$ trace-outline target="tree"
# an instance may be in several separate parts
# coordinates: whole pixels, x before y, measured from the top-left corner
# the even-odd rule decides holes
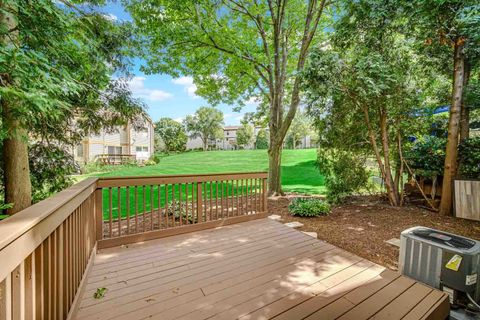
[[[254,130],[253,126],[252,126],[247,123],[243,123],[241,127],[237,130],[237,143],[239,146],[243,146],[245,148],[252,145],[254,141]]]
[[[130,37],[126,28],[121,23],[115,23],[99,13],[83,11],[67,1],[62,1],[62,6],[53,1],[4,0],[0,4],[0,38],[2,42],[0,49],[0,59],[1,137],[4,171],[3,185],[5,202],[14,204],[6,213],[13,214],[31,205],[31,185],[29,169],[28,144],[29,139],[55,145],[70,146],[76,145],[84,136],[101,129],[114,130],[116,126],[130,120],[139,125],[143,109],[142,103],[133,98],[124,79],[120,78],[112,79],[112,73],[124,74],[128,63],[123,54],[123,47]]]
[[[213,107],[201,107],[196,111],[194,115],[189,115],[185,118],[184,123],[186,130],[192,138],[200,137],[202,141],[203,145],[203,149],[205,152],[208,148],[209,142],[213,140],[214,141],[219,138],[223,138],[223,113],[215,108]]]
[[[147,61],[144,71],[166,73],[176,76],[180,74],[192,75],[198,88],[196,93],[207,98],[212,103],[224,102],[229,103],[237,102],[241,105],[250,98],[259,98],[269,121],[270,140],[269,147],[269,192],[273,194],[282,194],[280,175],[282,146],[286,135],[300,102],[301,86],[301,75],[310,47],[318,44],[321,40],[316,30],[324,28],[326,0],[273,0],[251,1],[246,0],[164,1],[160,4],[153,0],[129,0],[126,6],[134,20],[139,38],[139,50]]]
[[[301,139],[305,137],[310,133],[311,129],[311,121],[306,113],[302,111],[299,111],[293,120],[289,130],[288,134],[292,141],[293,147],[295,150],[298,145]]]
[[[373,154],[385,185],[389,202],[394,206],[400,206],[403,201],[401,189],[404,169],[403,147],[408,135],[414,135],[421,127],[422,118],[418,116],[419,109],[426,108],[421,102],[433,100],[426,96],[429,90],[418,91],[419,86],[432,81],[425,81],[431,74],[421,65],[409,39],[404,36],[405,29],[398,14],[396,3],[380,0],[362,0],[348,3],[344,9],[344,13],[337,21],[330,46],[312,51],[310,62],[304,75],[310,112],[315,118],[315,124],[319,131],[320,141],[320,149],[324,148],[350,152]]]
[[[262,128],[258,132],[255,141],[255,148],[258,149],[268,149],[269,143],[269,138],[268,131]]]
[[[445,53],[449,54],[450,66],[447,71],[453,71],[452,90],[445,161],[443,175],[442,196],[439,210],[441,214],[448,215],[452,213],[452,190],[453,180],[457,171],[457,157],[460,132],[463,131],[462,137],[465,138],[468,134],[468,111],[464,102],[464,91],[467,86],[471,69],[477,62],[480,55],[480,8],[477,0],[464,0],[430,1],[416,0],[407,3],[407,8],[412,13],[411,18],[416,26],[416,38],[428,47],[423,50],[436,56],[446,57]]]
[[[181,151],[185,151],[186,145],[188,138],[184,128],[181,124],[174,120],[170,118],[161,118],[155,124],[155,133],[159,135],[163,142],[165,146],[166,152]]]

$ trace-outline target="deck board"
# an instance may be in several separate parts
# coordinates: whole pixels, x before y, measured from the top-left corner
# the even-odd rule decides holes
[[[248,222],[120,247],[101,250],[97,255],[87,280],[80,306],[73,319],[193,319],[278,319],[402,319],[434,319],[430,316],[442,317],[449,310],[445,308],[446,295],[341,249],[311,237],[269,219],[262,219]],[[93,293],[100,287],[108,288],[104,298],[93,299]]]

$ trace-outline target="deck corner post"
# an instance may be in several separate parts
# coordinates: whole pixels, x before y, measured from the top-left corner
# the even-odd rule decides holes
[[[268,210],[268,206],[267,193],[268,195],[267,186],[267,178],[263,178],[262,180],[263,184],[262,187],[263,197],[263,212],[267,212]]]
[[[98,241],[102,240],[103,236],[103,218],[102,197],[102,190],[101,188],[97,188],[94,195],[95,201],[95,209],[94,207],[95,215],[95,227],[96,241]]]

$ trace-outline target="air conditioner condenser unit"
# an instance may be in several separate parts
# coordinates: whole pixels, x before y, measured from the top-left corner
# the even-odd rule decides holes
[[[463,307],[475,313],[480,303],[480,283],[479,279],[480,269],[480,241],[475,240],[421,226],[408,229],[401,233],[399,264],[399,269],[402,274],[441,290],[449,294],[452,309]]]

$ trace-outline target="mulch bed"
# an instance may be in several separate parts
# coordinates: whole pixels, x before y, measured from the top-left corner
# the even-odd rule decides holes
[[[288,204],[296,195],[289,195],[268,200],[269,214],[282,215],[283,222],[298,221],[305,225],[299,229],[303,231],[317,232],[318,238],[390,269],[397,270],[399,249],[392,245],[385,243],[385,241],[394,238],[399,238],[401,231],[414,226],[425,226],[464,236],[475,239],[480,241],[480,222],[442,216],[438,214],[415,206],[409,205],[399,208],[391,207],[381,199],[373,197],[359,197],[351,199],[347,203],[333,208],[329,216],[311,218],[293,217],[288,211]]]

